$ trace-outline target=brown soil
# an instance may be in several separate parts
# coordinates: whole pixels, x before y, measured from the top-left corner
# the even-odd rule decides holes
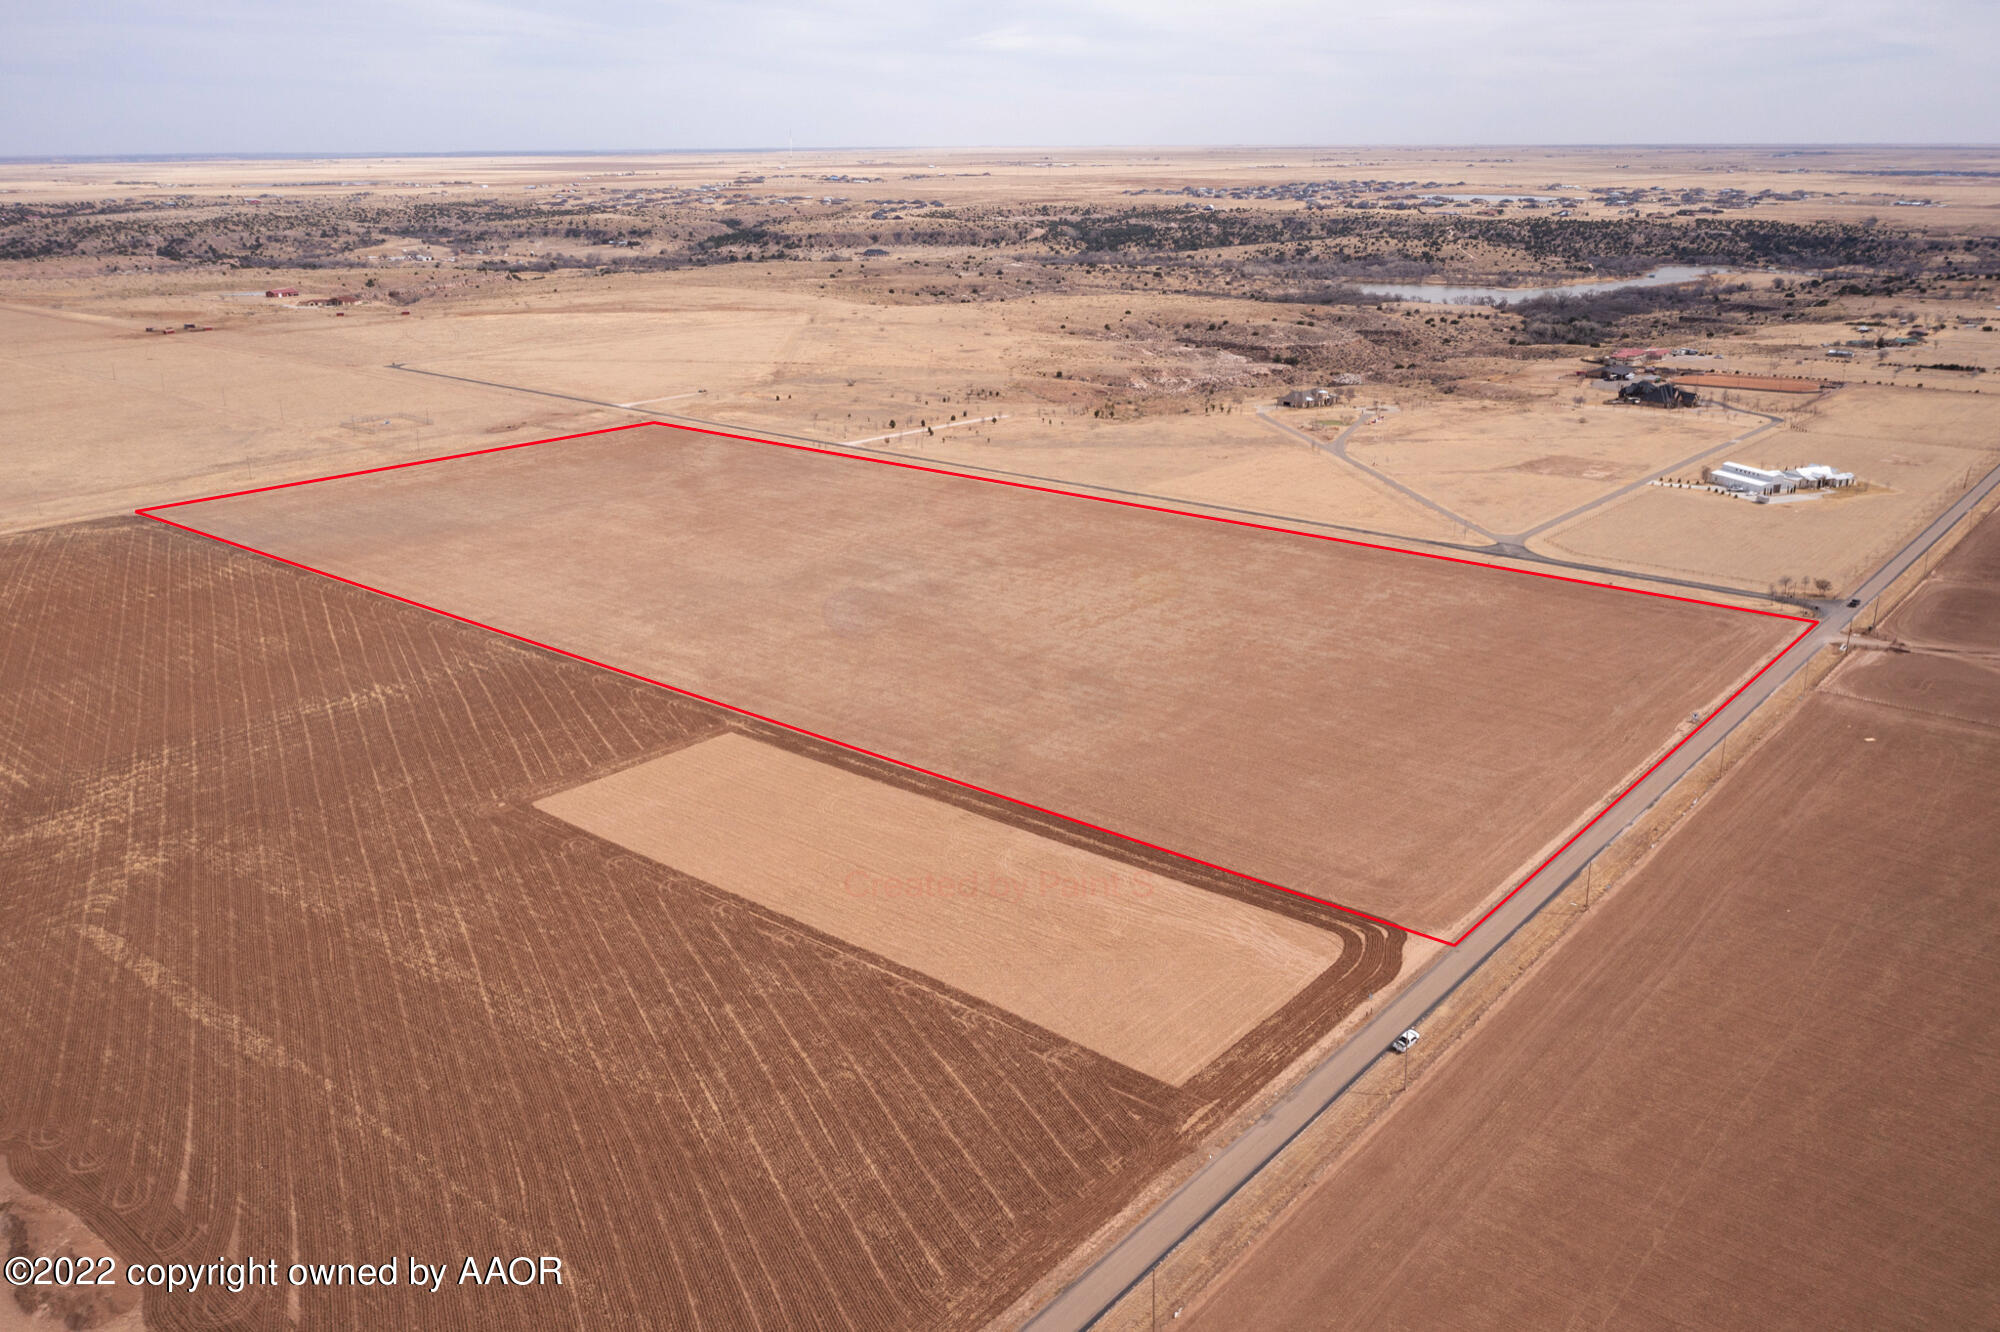
[[[1797,630],[1785,620],[775,446],[651,427],[171,510],[175,520],[1161,846],[1447,938],[1525,868],[1533,855]]]
[[[1859,656],[1823,687],[1828,691],[1859,699],[1977,723],[1989,718],[1996,692],[2000,692],[2000,667],[1990,660],[1964,656],[1923,654],[1906,656],[1870,652]]]
[[[1616,480],[1628,475],[1616,465],[1603,460],[1567,455],[1551,455],[1536,458],[1517,464],[1513,470],[1539,475],[1598,481]]]
[[[2000,583],[2000,526],[1984,522],[1963,540],[1937,569],[1936,576],[1940,581],[1955,581],[1977,586],[1991,587]]]
[[[71,1212],[23,1188],[9,1173],[4,1153],[0,1153],[0,1252],[0,1258],[83,1260],[82,1273],[90,1284],[56,1284],[57,1269],[31,1269],[30,1277],[51,1283],[13,1287],[0,1296],[0,1332],[42,1332],[56,1326],[76,1332],[135,1332],[143,1326],[139,1290],[123,1281],[124,1265],[107,1245]],[[114,1264],[108,1272],[102,1264],[106,1258]]]
[[[1400,935],[1288,899],[1269,908],[1340,934],[1340,960],[1180,1090],[1165,1086],[973,998],[542,815],[531,802],[728,727],[717,710],[197,538],[129,518],[0,539],[0,660],[0,878],[12,896],[0,924],[0,1143],[23,1185],[78,1215],[127,1261],[209,1261],[221,1253],[330,1262],[525,1254],[561,1256],[569,1281],[559,1290],[306,1290],[293,1310],[269,1292],[149,1298],[154,1327],[459,1327],[971,1326],[993,1313],[1400,968]],[[845,767],[1004,816],[969,793],[840,753]],[[1200,886],[1244,900],[1264,891],[1208,874]],[[1092,850],[1163,871],[1108,840]]]
[[[2000,586],[1983,587],[1951,582],[1931,581],[1914,593],[1899,609],[1888,627],[1899,637],[1918,644],[1948,644],[1960,650],[1980,653],[1992,658],[2000,655]]]
[[[1985,1055],[1999,1039],[2000,959],[1988,944],[2000,926],[2000,836],[1990,796],[2000,772],[2000,689],[1963,675],[1964,658],[1873,652],[1835,673],[1839,693],[1820,693],[1724,783],[1675,836],[1381,1125],[1191,1314],[1199,1327],[1438,1326],[1981,1326],[2000,1324],[1991,1242],[2000,1225],[2000,1158],[1989,1148],[2000,1070]],[[1990,569],[2000,525],[1990,520],[1942,570]]]
[[[825,764],[784,748],[728,733],[544,799],[537,807],[585,830],[989,1002],[1163,1082],[1179,1086],[1338,959],[1339,935]]]
[[[1979,656],[1989,668],[2000,669],[2000,528],[1989,522],[1970,533],[1884,623],[1883,630],[1896,639]]]

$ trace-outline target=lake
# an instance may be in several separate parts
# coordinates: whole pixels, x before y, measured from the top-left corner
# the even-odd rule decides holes
[[[1590,281],[1548,286],[1520,287],[1479,287],[1420,283],[1408,284],[1353,283],[1354,289],[1366,295],[1386,300],[1438,303],[1510,304],[1551,295],[1584,296],[1630,288],[1679,284],[1727,271],[1716,267],[1671,265],[1660,267],[1638,277]]]

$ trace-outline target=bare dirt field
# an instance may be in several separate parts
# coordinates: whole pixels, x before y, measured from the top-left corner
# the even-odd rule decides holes
[[[0,670],[0,874],[13,898],[0,923],[0,1144],[20,1185],[76,1215],[125,1261],[210,1261],[219,1253],[331,1262],[551,1253],[566,1262],[564,1287],[459,1296],[360,1289],[148,1297],[151,1327],[625,1327],[978,1325],[1399,969],[1401,935],[1289,898],[1259,911],[1337,936],[1337,961],[1177,1090],[963,993],[537,812],[532,802],[728,729],[719,710],[136,518],[41,530],[0,541]],[[846,769],[1006,818],[1011,812],[959,789],[833,752]],[[1154,875],[1172,868],[1075,829],[1053,830],[1073,845]],[[1265,891],[1209,874],[1200,889],[1240,903]]]
[[[1913,657],[1893,657],[1875,654],[1865,654],[1824,687],[1831,693],[1855,695],[1886,705],[1903,706],[1944,717],[1978,723],[1989,713],[1995,690],[2000,690],[2000,666],[1991,658],[1927,653]]]
[[[164,517],[1037,806],[1447,939],[1640,763],[1797,633],[1792,621],[771,445],[644,426],[585,439],[169,509]]]
[[[570,423],[610,424],[617,415],[393,372],[365,344],[360,314],[333,325],[325,312],[275,311],[255,326],[166,337],[145,333],[139,319],[0,307],[0,389],[9,404],[10,427],[0,451],[11,480],[0,506],[0,532],[122,511],[167,495],[199,494],[264,481],[557,433]],[[184,310],[192,318],[220,319],[213,311]]]
[[[1938,653],[1866,653],[1847,663],[1532,975],[1192,1311],[1192,1327],[1451,1326],[1993,1326],[2000,1318],[1991,1239],[2000,1223],[2000,1159],[1990,1150],[1999,965],[1990,942],[2000,924],[2000,837],[1989,798],[2000,764],[2000,675],[1938,693],[1935,666],[1966,662]],[[1942,575],[1993,587],[2000,525],[1990,519],[1940,567]]]
[[[1884,623],[1883,630],[1895,639],[1991,668],[2000,668],[2000,532],[1989,522],[1967,537],[1918,589],[1913,592]]]
[[[2000,580],[2000,526],[1988,521],[1965,538],[1925,581],[1916,588],[1877,629],[1878,634],[1911,651],[1893,653],[1865,652],[1824,687],[1843,695],[1970,722],[1990,722],[1995,699],[2000,692]]]
[[[1990,585],[1966,586],[1941,581],[1931,584],[1911,597],[1895,616],[1897,632],[1916,644],[1950,644],[1960,649],[1990,655],[2000,652],[2000,591]]]
[[[974,814],[732,733],[705,741],[536,802],[538,808],[598,836],[964,991],[1164,1082],[1179,1086],[1339,959],[1339,936]]]

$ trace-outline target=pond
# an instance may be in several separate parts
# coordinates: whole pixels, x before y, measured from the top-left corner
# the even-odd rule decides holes
[[[1505,305],[1551,295],[1586,296],[1630,288],[1679,284],[1727,271],[1716,267],[1667,265],[1637,277],[1591,281],[1548,286],[1518,287],[1462,286],[1424,283],[1400,284],[1354,283],[1353,288],[1365,295],[1381,299],[1433,303],[1473,303]]]

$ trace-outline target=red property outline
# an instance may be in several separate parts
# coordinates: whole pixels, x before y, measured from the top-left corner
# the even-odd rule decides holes
[[[649,419],[606,428],[437,456],[143,507],[134,514],[174,528],[687,697],[740,715],[1140,846],[1450,947],[1457,947],[1682,748],[1821,623],[1815,619],[1430,552],[1203,513],[862,454]],[[996,791],[831,737],[492,625],[159,516],[160,511],[267,492],[544,445],[652,426],[1085,500],[1638,595],[1800,623],[1805,627],[1677,742],[1625,786],[1578,829],[1454,939],[1447,939]]]

